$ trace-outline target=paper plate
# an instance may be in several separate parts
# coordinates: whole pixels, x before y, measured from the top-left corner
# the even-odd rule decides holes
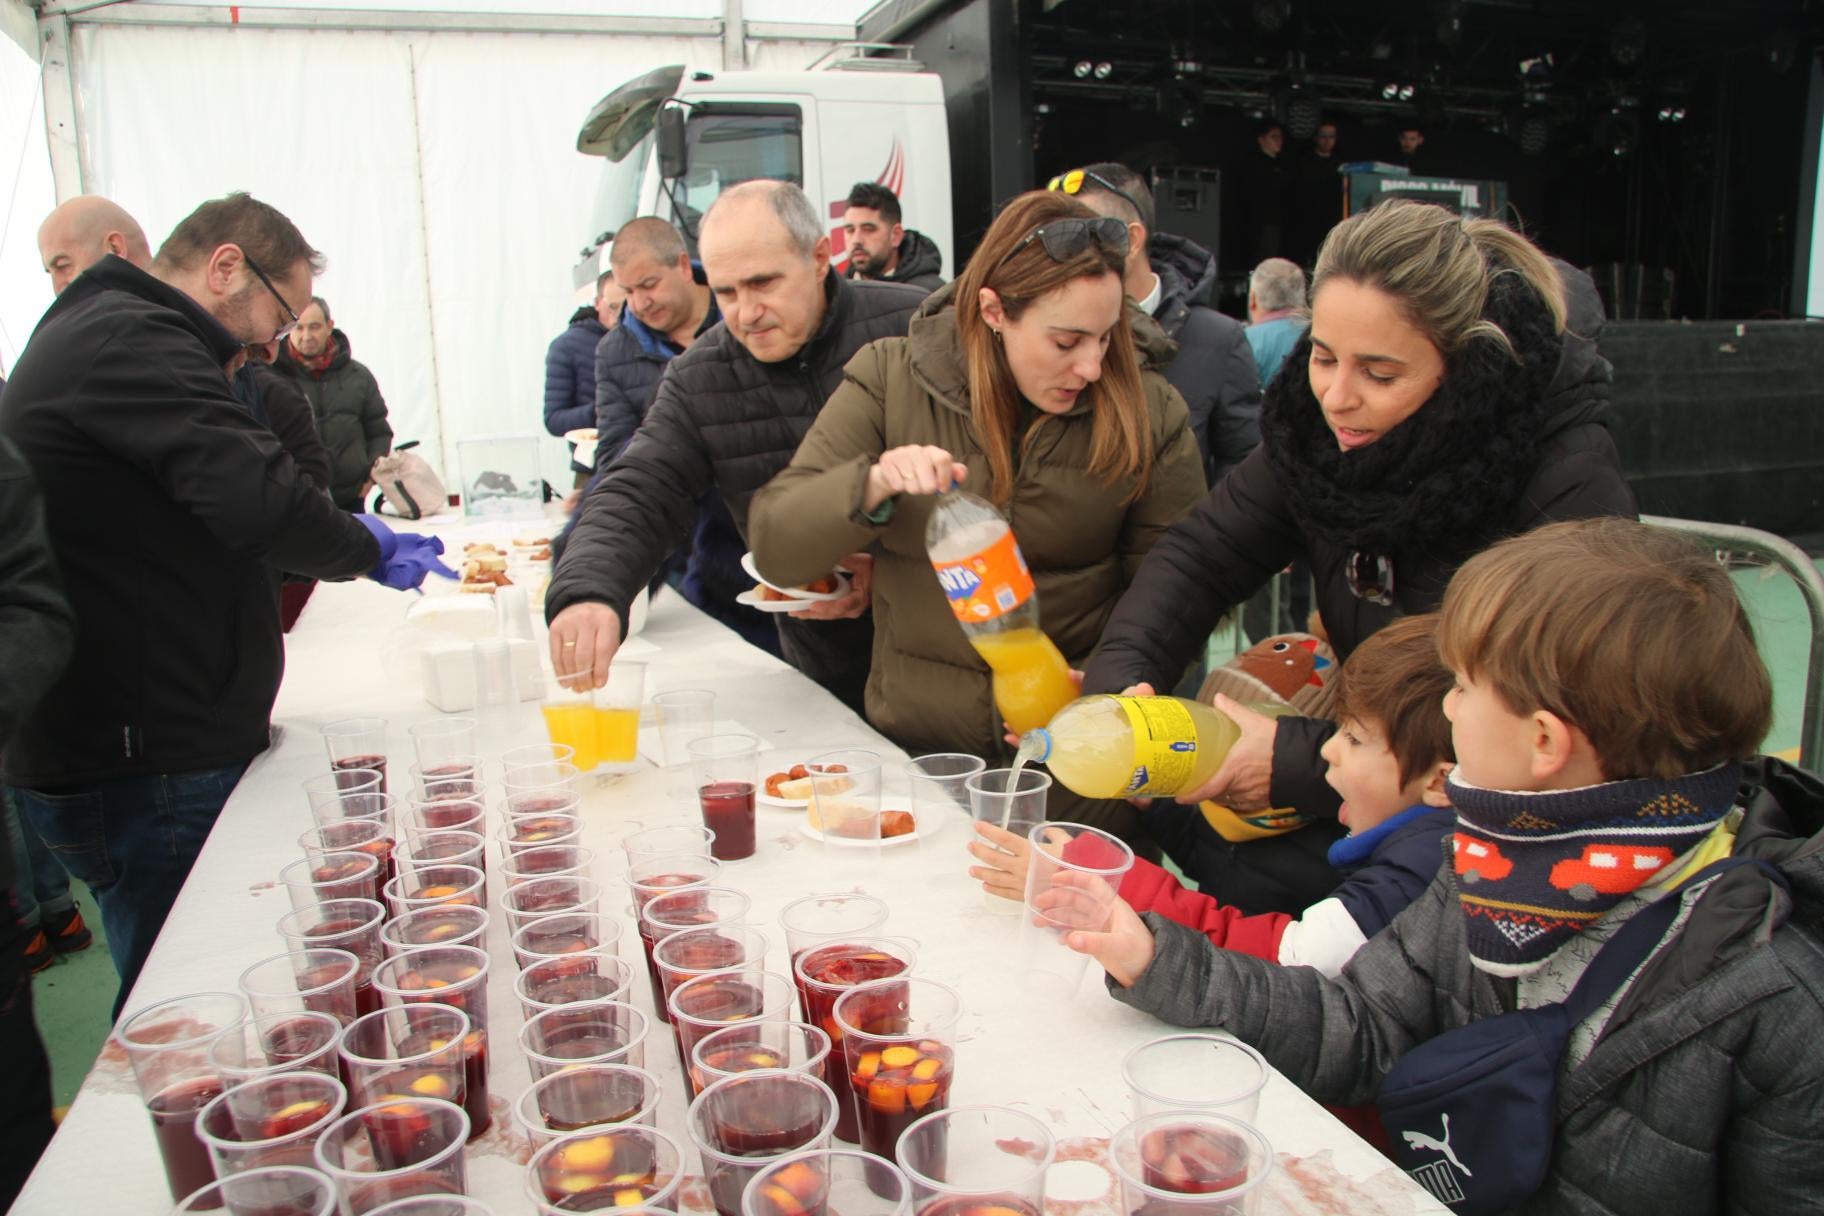
[[[849,580],[841,572],[836,573],[837,589],[826,593],[815,593],[772,583],[760,576],[750,552],[742,554],[741,565],[745,572],[759,583],[805,602],[819,602],[835,600],[848,594],[850,586]],[[760,601],[760,603],[773,603],[778,601]],[[750,602],[737,596],[740,602]],[[766,609],[761,610],[777,611],[780,609]],[[793,607],[784,610],[797,610]]]
[[[827,843],[836,848],[869,848],[875,845],[876,841],[841,837],[831,837],[811,826],[807,818],[798,825],[800,834],[812,840]],[[882,839],[877,842],[880,848],[890,848],[911,843],[934,836],[941,831],[943,825],[940,817],[933,826],[918,825],[912,833]]]

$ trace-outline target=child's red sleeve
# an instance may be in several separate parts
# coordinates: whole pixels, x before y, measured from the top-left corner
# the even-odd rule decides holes
[[[1157,865],[1137,858],[1120,886],[1119,895],[1138,912],[1152,911],[1205,935],[1214,945],[1268,961],[1277,961],[1280,940],[1294,917],[1283,913],[1265,913],[1247,917],[1234,907],[1224,906],[1212,897],[1186,889],[1170,872]]]

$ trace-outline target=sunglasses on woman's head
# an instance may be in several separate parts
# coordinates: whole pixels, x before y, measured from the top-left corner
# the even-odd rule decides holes
[[[1125,259],[1129,249],[1128,225],[1113,218],[1078,218],[1072,217],[1049,222],[1036,228],[1017,244],[1009,257],[1018,253],[1036,239],[1054,261],[1066,262],[1082,254],[1093,241],[1112,256]]]

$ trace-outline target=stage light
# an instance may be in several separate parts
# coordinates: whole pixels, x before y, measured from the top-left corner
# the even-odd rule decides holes
[[[1397,98],[1399,87],[1397,83],[1390,82],[1382,86],[1381,91],[1381,95],[1384,100],[1392,101]]]
[[[1252,7],[1253,16],[1256,27],[1263,33],[1276,33],[1281,31],[1292,21],[1292,0],[1254,0]]]
[[[1616,64],[1630,69],[1640,64],[1647,54],[1647,29],[1645,23],[1637,19],[1628,19],[1617,23],[1610,35],[1610,53]]]
[[[1095,66],[1093,70],[1094,77],[1098,80],[1106,80],[1112,73],[1112,64],[1107,61],[1099,61]]]
[[[1416,91],[1414,86],[1410,84],[1404,84],[1399,87],[1398,94],[1398,100],[1405,102],[1412,101]]]
[[[1090,76],[1093,69],[1091,62],[1086,60],[1076,62],[1073,71],[1074,76],[1079,79],[1084,79]]]
[[[1272,111],[1276,120],[1282,124],[1287,134],[1296,139],[1309,139],[1314,135],[1323,118],[1321,102],[1317,96],[1300,85],[1288,83],[1275,88],[1271,94]]]

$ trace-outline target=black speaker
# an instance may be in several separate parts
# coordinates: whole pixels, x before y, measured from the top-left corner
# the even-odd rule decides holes
[[[1155,198],[1156,226],[1159,231],[1187,238],[1201,245],[1216,256],[1220,248],[1220,171],[1213,168],[1176,166],[1155,168],[1152,173],[1152,187]]]

